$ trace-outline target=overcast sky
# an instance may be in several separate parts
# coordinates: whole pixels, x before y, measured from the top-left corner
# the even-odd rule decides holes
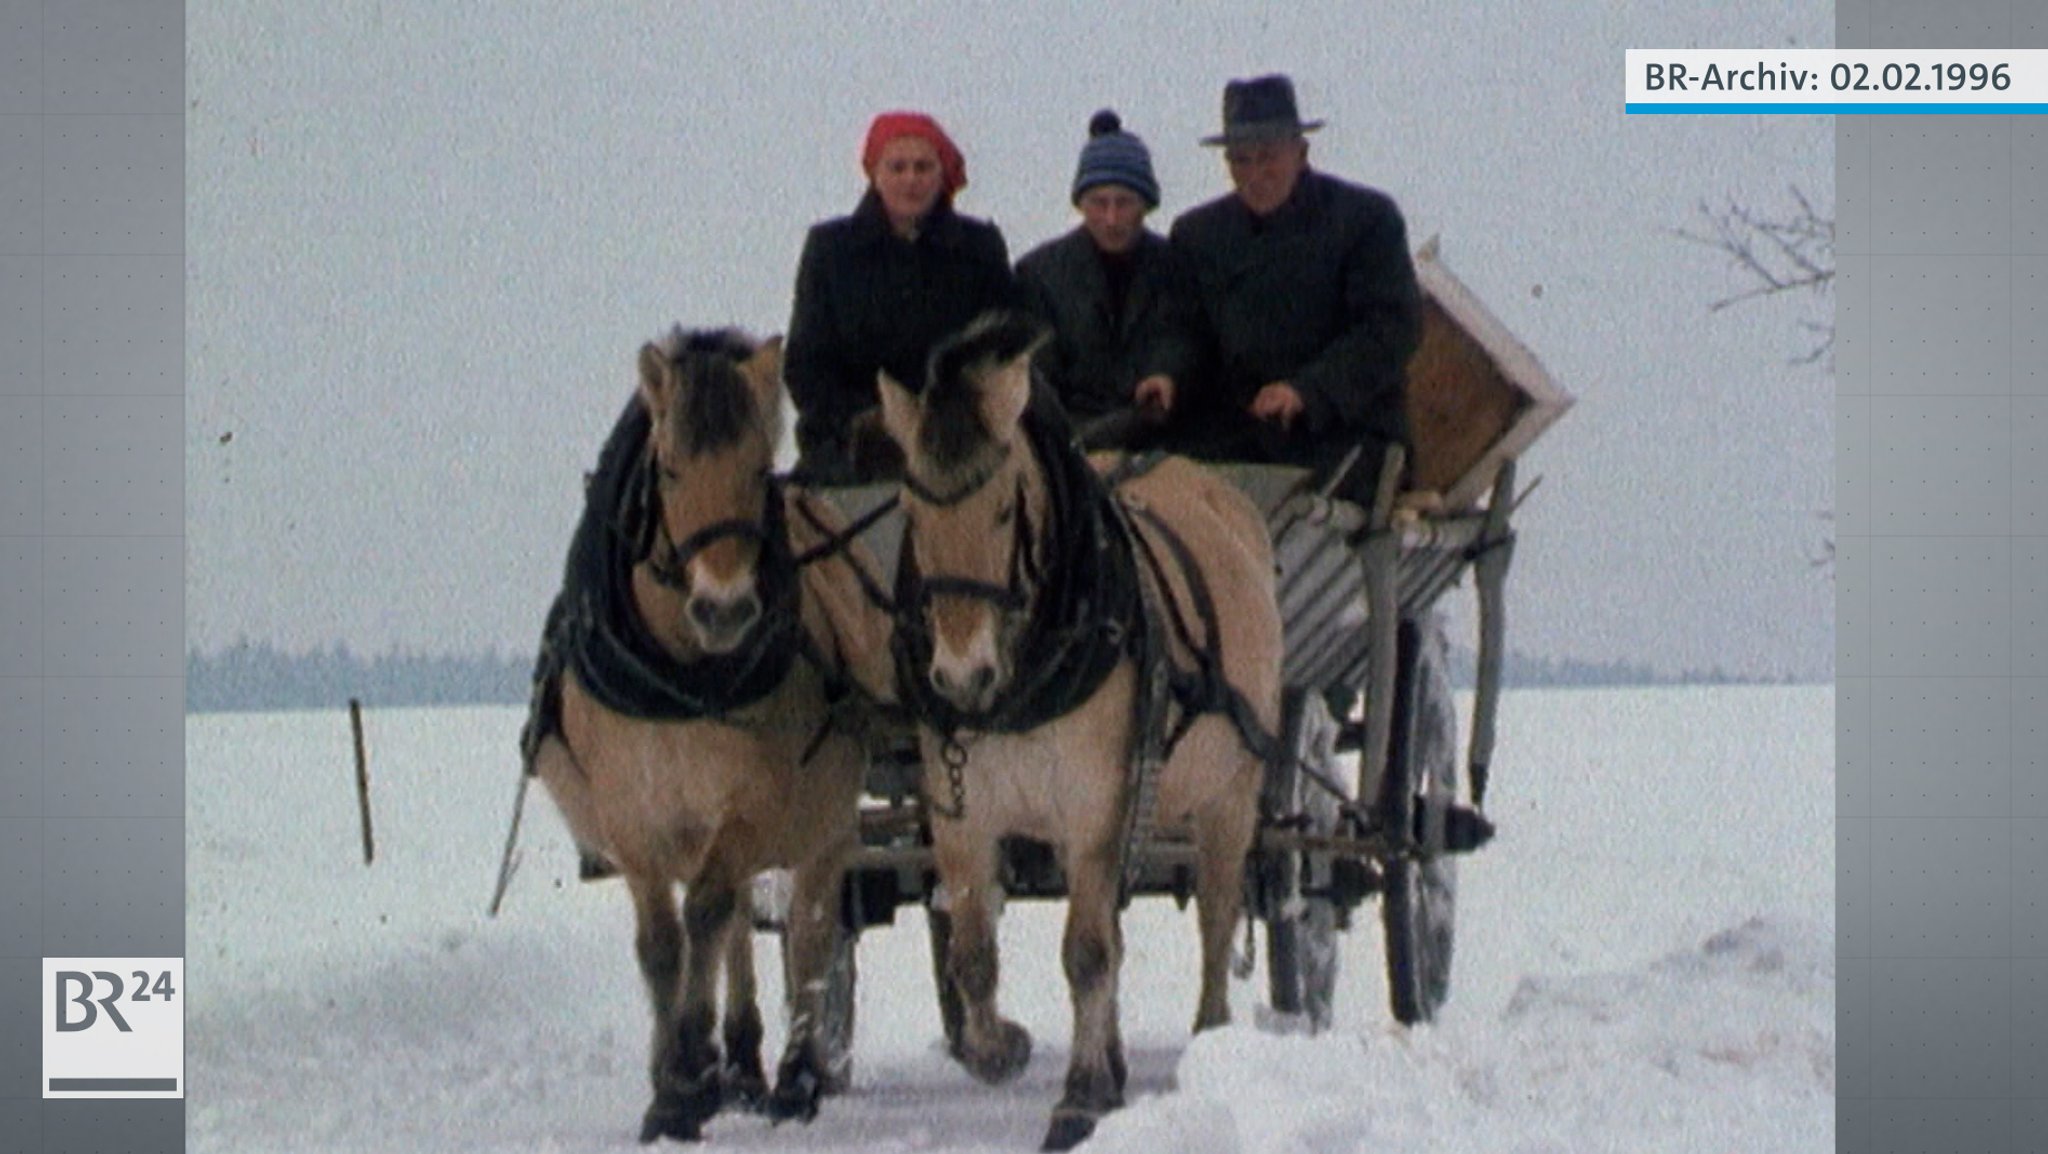
[[[1545,481],[1524,509],[1509,593],[1511,645],[1545,655],[1823,677],[1832,673],[1834,586],[1810,566],[1833,501],[1833,380],[1824,367],[1791,365],[1810,345],[1800,323],[1832,318],[1827,299],[1783,300],[1710,315],[1708,305],[1744,285],[1713,252],[1671,238],[1702,201],[1788,207],[1793,185],[1833,212],[1833,120],[1822,117],[1624,117],[1623,50],[1632,47],[1829,47],[1833,7],[1813,2],[1523,3],[1512,12],[1411,0],[1258,6],[1219,1],[1114,7],[993,4],[354,3],[196,0],[188,5],[187,615],[189,644],[209,653],[242,638],[298,649],[344,642],[359,652],[531,652],[580,503],[580,478],[630,390],[637,346],[673,322],[782,331],[804,229],[859,197],[858,142],[874,112],[907,105],[935,113],[965,150],[970,181],[959,205],[1000,225],[1015,256],[1075,223],[1065,195],[1090,112],[1107,104],[1150,143],[1165,199],[1154,225],[1228,187],[1219,157],[1196,139],[1217,130],[1223,82],[1276,69],[1293,74],[1305,116],[1329,121],[1312,139],[1312,164],[1388,191],[1404,208],[1414,243],[1441,233],[1444,258],[1579,401],[1526,456],[1521,476]]]

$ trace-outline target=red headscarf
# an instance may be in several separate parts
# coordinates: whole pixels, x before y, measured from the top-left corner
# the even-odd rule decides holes
[[[967,184],[964,158],[957,147],[935,120],[925,114],[906,111],[893,111],[876,116],[870,126],[861,154],[862,169],[871,179],[883,147],[892,140],[906,136],[926,140],[936,150],[940,164],[943,189],[948,194],[955,194]]]

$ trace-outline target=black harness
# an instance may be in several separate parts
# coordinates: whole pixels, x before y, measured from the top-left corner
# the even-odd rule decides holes
[[[1132,790],[1120,852],[1120,900],[1127,900],[1137,881],[1143,847],[1154,829],[1158,771],[1201,714],[1220,713],[1230,719],[1247,749],[1269,763],[1279,744],[1261,725],[1251,705],[1226,677],[1215,600],[1184,541],[1152,513],[1118,498],[1117,488],[1156,465],[1158,454],[1127,457],[1109,477],[1100,476],[1077,448],[1026,413],[1024,426],[1029,447],[1048,481],[1046,556],[1037,560],[1020,487],[1007,585],[916,571],[908,532],[899,559],[892,647],[901,698],[942,737],[940,758],[952,795],[944,802],[927,789],[927,801],[939,815],[958,819],[964,811],[964,751],[958,730],[1013,733],[1035,729],[1088,701],[1119,662],[1129,657],[1136,667],[1127,779]],[[980,599],[1028,630],[1015,652],[1018,678],[990,710],[965,714],[936,692],[923,675],[931,660],[928,602],[939,595]],[[1158,537],[1180,571],[1203,635],[1195,635],[1149,537]],[[959,502],[989,482],[986,475],[947,493],[935,493],[911,477],[903,483],[920,500],[940,507]],[[1167,629],[1196,662],[1191,670],[1174,666]]]
[[[771,482],[759,520],[736,518],[710,524],[677,543],[669,541],[658,511],[656,466],[650,449],[630,471],[624,453],[603,461],[588,485],[585,508],[572,541],[562,588],[549,611],[534,674],[528,722],[520,740],[530,773],[539,742],[561,732],[560,683],[563,671],[573,669],[580,685],[604,708],[624,716],[657,721],[725,720],[757,703],[784,682],[798,656],[808,656],[826,676],[828,700],[836,701],[847,691],[844,683],[816,653],[801,625],[799,568],[789,546],[780,486]],[[639,615],[632,593],[631,572],[644,559],[659,584],[686,590],[689,561],[712,544],[729,536],[757,542],[756,585],[762,615],[743,645],[732,652],[679,660],[656,643]],[[645,414],[639,420],[639,444],[646,444]],[[632,432],[623,424],[612,445]]]
[[[1051,424],[1026,411],[1021,428],[1045,479],[1047,522],[1041,535],[1029,519],[1020,496],[1014,521],[1012,558],[1005,586],[952,575],[919,573],[908,532],[899,556],[892,647],[899,695],[921,719],[949,739],[959,731],[1024,733],[1068,713],[1092,697],[1117,664],[1131,655],[1142,612],[1138,580],[1131,549],[1120,531],[1111,489]],[[996,704],[984,711],[965,713],[935,691],[926,678],[934,649],[927,608],[937,596],[982,600],[995,607],[1008,627],[1020,630],[1013,648],[1015,679]],[[904,483],[920,499],[939,506],[958,503],[987,483],[987,477],[948,493],[933,493],[912,479]]]

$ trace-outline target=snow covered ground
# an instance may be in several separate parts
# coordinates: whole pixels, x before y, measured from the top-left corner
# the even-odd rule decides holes
[[[1833,691],[1828,687],[1522,691],[1505,696],[1489,811],[1501,835],[1463,865],[1452,1000],[1436,1025],[1404,1032],[1388,1016],[1374,908],[1346,935],[1336,1029],[1315,1038],[1261,1031],[1262,973],[1233,987],[1234,1026],[1190,1040],[1196,981],[1194,919],[1165,900],[1138,901],[1127,916],[1122,1023],[1132,1062],[1129,1108],[1105,1121],[1085,1150],[1123,1154],[1324,1154],[1830,1151],[1834,1144]],[[485,916],[516,782],[517,709],[370,711],[368,727],[377,858],[363,866],[346,712],[188,717],[188,1148],[193,1151],[481,1152],[633,1150],[644,1093],[646,1011],[632,956],[630,910],[618,883],[579,884],[562,827],[539,789],[529,798],[521,867],[499,918]],[[1064,1073],[1068,1012],[1057,956],[1060,906],[1019,902],[1003,921],[1004,1003],[1039,1043],[1024,1077],[1000,1089],[981,1086],[943,1057],[921,916],[863,936],[855,1088],[806,1128],[724,1116],[708,1127],[709,1148],[810,1152],[1033,1150]],[[774,940],[757,938],[773,1056],[779,1044]]]

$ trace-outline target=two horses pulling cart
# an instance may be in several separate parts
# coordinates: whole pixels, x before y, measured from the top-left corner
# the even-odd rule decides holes
[[[978,1079],[999,1083],[1024,1068],[1031,1038],[997,1011],[995,919],[1004,898],[1066,897],[1062,958],[1075,1009],[1071,1066],[1044,1145],[1070,1149],[1122,1100],[1125,1066],[1115,1012],[1121,903],[1141,894],[1196,899],[1203,944],[1197,1030],[1228,1021],[1229,939],[1243,915],[1264,924],[1270,1006],[1319,1027],[1330,1023],[1339,933],[1368,897],[1379,897],[1392,1013],[1403,1024],[1428,1020],[1448,996],[1458,858],[1492,836],[1482,811],[1498,701],[1516,458],[1571,402],[1435,256],[1431,244],[1417,259],[1426,323],[1407,389],[1415,454],[1409,492],[1395,492],[1400,460],[1389,461],[1371,509],[1333,498],[1300,470],[1081,455],[1070,435],[1027,413],[1029,329],[980,324],[941,348],[921,397],[883,380],[883,423],[906,457],[902,484],[805,492],[768,474],[779,427],[779,349],[726,334],[680,334],[642,350],[640,395],[606,451],[543,644],[523,750],[585,853],[586,876],[623,875],[636,904],[638,955],[654,1014],[650,1104],[640,1137],[692,1139],[722,1105],[755,1102],[777,1117],[807,1118],[850,1077],[855,938],[911,902],[926,908],[948,1050]],[[748,924],[782,929],[792,1027],[771,1088],[762,1068]],[[1478,594],[1477,685],[1463,758],[1438,600],[1470,571]]]

